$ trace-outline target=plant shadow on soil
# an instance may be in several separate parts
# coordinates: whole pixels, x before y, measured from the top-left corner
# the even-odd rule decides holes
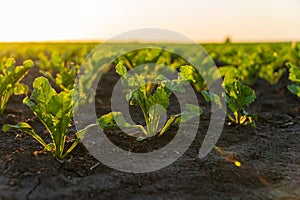
[[[51,155],[43,153],[33,153],[42,150],[41,146],[28,135],[18,131],[0,132],[0,199],[125,199],[255,199],[300,199],[300,193],[300,104],[300,100],[288,92],[286,88],[288,81],[287,74],[275,85],[270,85],[263,80],[258,80],[253,87],[257,96],[249,111],[259,115],[258,128],[244,127],[238,128],[234,126],[225,125],[217,145],[227,152],[232,154],[243,164],[240,168],[227,160],[225,156],[213,150],[203,159],[198,159],[198,152],[209,124],[209,104],[200,100],[200,106],[205,110],[201,118],[197,136],[185,154],[172,164],[158,171],[140,174],[126,173],[114,170],[102,164],[90,155],[81,143],[72,153],[73,161],[69,163],[59,164]],[[161,139],[152,138],[142,142],[137,142],[134,137],[127,136],[119,130],[105,132],[111,141],[129,151],[148,152],[160,148],[169,142],[176,133],[177,128],[173,126]],[[22,102],[23,96],[13,96],[8,104],[4,114],[0,118],[0,126],[6,123],[14,124],[26,120],[44,137],[48,136],[40,122]],[[96,99],[102,100],[95,105],[100,115],[109,112],[109,87],[101,87],[108,91],[97,91]],[[23,81],[27,84],[31,85],[34,78],[39,76],[37,68],[33,68]],[[133,108],[131,112],[135,121],[142,123],[143,121],[139,112]],[[116,76],[106,76],[104,82],[109,86],[116,82]],[[75,131],[72,127],[71,132]],[[68,140],[72,139],[71,135]]]

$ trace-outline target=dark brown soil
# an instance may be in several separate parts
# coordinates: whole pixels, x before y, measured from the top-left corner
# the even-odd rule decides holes
[[[27,134],[15,131],[4,133],[0,130],[0,199],[300,199],[300,99],[286,91],[287,76],[284,76],[280,82],[274,86],[270,85],[263,80],[258,80],[254,87],[257,97],[256,101],[251,106],[249,111],[258,115],[259,119],[256,128],[247,127],[225,126],[217,145],[222,148],[224,152],[213,151],[203,159],[198,159],[198,150],[201,145],[209,123],[209,105],[201,101],[200,103],[205,112],[201,119],[201,124],[196,138],[186,153],[174,163],[163,169],[151,173],[137,174],[125,173],[111,169],[102,164],[90,155],[83,145],[79,145],[72,153],[73,161],[60,164],[50,154],[42,153],[37,154],[33,152],[42,150],[40,145]],[[153,138],[139,142],[118,130],[105,132],[114,143],[129,151],[146,152],[159,148],[170,141],[176,132],[176,127],[172,127],[161,139]],[[0,127],[6,123],[14,124],[23,121],[31,123],[38,133],[47,136],[44,128],[27,107],[22,104],[22,97],[13,95],[4,113],[0,118]],[[31,84],[34,77],[39,76],[37,68],[33,68],[24,80],[27,84]],[[231,162],[232,158],[239,160],[243,166],[237,167]],[[109,100],[109,95],[105,96],[99,92],[99,96],[104,102]],[[136,115],[134,120],[142,121],[137,112],[133,111]],[[106,83],[114,82],[113,78]],[[106,103],[97,106],[105,106]]]

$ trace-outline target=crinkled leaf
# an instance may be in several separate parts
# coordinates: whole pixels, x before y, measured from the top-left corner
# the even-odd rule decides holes
[[[228,107],[232,112],[234,114],[234,118],[228,113],[226,113],[229,118],[236,123],[247,125],[246,121],[251,121],[251,124],[255,123],[255,119],[247,117],[245,110],[247,106],[249,106],[255,100],[256,96],[253,90],[249,87],[243,84],[242,83],[240,79],[238,78],[233,70],[232,70],[227,73],[226,74],[223,83],[224,88],[225,86],[226,94],[226,102],[228,106]]]
[[[6,68],[10,68],[14,67],[16,62],[14,58],[8,58],[6,61],[5,66]]]
[[[0,114],[2,114],[7,103],[14,91],[16,95],[17,94],[21,94],[26,93],[28,89],[23,85],[19,84],[20,80],[26,75],[29,69],[29,68],[33,66],[33,62],[29,60],[28,60],[24,62],[24,66],[21,66],[15,67],[15,60],[12,58],[10,58],[6,60],[5,66],[2,70],[3,74],[0,74]]]
[[[181,82],[177,80],[170,80],[166,77],[162,75],[161,75],[159,76],[158,76],[157,80],[160,81],[161,86],[166,88],[171,92],[169,93],[173,92],[177,92],[184,93],[185,91],[184,85],[188,84],[188,82],[181,81]]]
[[[14,88],[14,94],[16,95],[27,94],[29,89],[27,85],[22,84],[18,83],[20,84],[16,84]]]
[[[71,92],[67,93],[66,92],[62,92],[58,94],[53,96],[52,97],[48,103],[48,112],[52,114],[53,118],[52,116],[53,122],[54,130],[52,134],[56,148],[60,148],[60,152],[62,153],[64,149],[65,139],[65,137],[68,131],[68,127],[70,123],[72,107],[72,97]]]
[[[50,101],[48,103],[48,110],[52,115],[57,117],[58,119],[62,119],[68,117],[70,118],[70,113],[72,109],[72,98],[71,93],[62,92],[58,94],[51,97]]]
[[[150,107],[156,104],[158,104],[162,106],[166,110],[169,105],[169,97],[167,93],[164,88],[160,87],[158,87],[155,91],[153,95],[149,96],[150,97],[146,99],[147,109],[148,112],[150,108]]]
[[[116,71],[119,75],[123,77],[124,76],[126,76],[127,72],[127,70],[125,66],[124,67],[124,63],[125,62],[121,61],[116,65]]]
[[[268,63],[270,64],[267,64],[262,67],[261,68],[258,73],[259,77],[260,77],[266,80],[271,84],[273,84],[277,83],[282,76],[286,71],[286,69],[284,68],[278,68],[278,66],[277,65],[273,63]],[[248,69],[247,71],[244,73],[247,73]]]
[[[289,78],[292,82],[300,84],[300,67],[298,67],[294,65],[293,65],[290,63],[288,63],[289,70],[290,74],[289,72]]]
[[[243,85],[239,82],[238,85],[237,98],[237,102],[238,100],[241,104],[243,108],[244,108],[254,101],[256,97],[256,96],[254,92],[250,87]]]
[[[236,72],[235,70],[232,70],[228,71],[225,75],[225,77],[223,81],[223,84],[222,84],[227,91],[231,91],[233,89],[234,85],[234,83],[236,83],[238,79],[237,74],[236,76]]]
[[[233,112],[231,113],[236,113],[238,112],[238,108],[236,100],[232,98],[228,95],[227,96],[227,93],[225,97],[228,108]]]
[[[34,62],[31,60],[27,60],[23,62],[23,66],[26,68],[30,68],[34,66]]]
[[[15,64],[16,62],[14,58],[8,58],[6,61],[4,70],[3,71],[4,75],[10,75],[8,74],[13,73],[15,66]]]
[[[225,76],[228,72],[233,73],[234,73],[234,74],[238,72],[236,68],[233,66],[221,66],[223,67],[219,67],[218,69],[221,75],[221,76]]]
[[[33,84],[34,90],[30,98],[26,98],[23,100],[25,104],[31,108],[45,126],[49,133],[52,139],[55,146],[55,156],[58,158],[62,158],[65,142],[66,133],[67,133],[70,122],[72,109],[72,90],[68,92],[62,92],[58,94],[55,91],[50,85],[49,81],[44,77],[39,77],[35,79]]]
[[[180,69],[179,75],[181,79],[186,79],[184,80],[190,81],[195,83],[196,81],[194,77],[195,70],[194,67],[193,67],[189,65],[184,65],[186,66],[181,66]]]
[[[70,71],[65,71],[65,70],[61,72],[56,75],[55,82],[57,85],[65,91],[68,91],[72,89],[73,87],[76,76],[76,72],[75,74]]]
[[[251,88],[247,86],[242,84],[241,82],[237,77],[233,70],[232,70],[227,73],[226,74],[223,82],[223,86],[225,87],[226,92],[229,96],[231,98],[235,100],[237,105],[238,104],[240,105],[242,110],[244,110],[246,106],[247,106],[254,101],[256,97],[254,92]],[[226,103],[230,103],[232,102],[228,102]]]
[[[58,69],[62,66],[63,62],[63,60],[61,56],[57,54],[55,54],[51,56],[51,63],[54,68]]]
[[[36,102],[34,103],[38,104],[41,109],[47,111],[48,109],[48,103],[52,97],[53,96],[57,94],[55,90],[51,87],[49,81],[44,77],[39,77],[34,80],[33,85],[34,90],[30,98],[30,100]]]

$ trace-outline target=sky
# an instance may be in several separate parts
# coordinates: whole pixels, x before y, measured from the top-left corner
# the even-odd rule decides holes
[[[188,37],[195,41],[206,42],[220,42],[224,41],[226,37],[230,37],[232,41],[240,42],[267,41],[300,41],[300,0],[146,0],[72,0],[0,0],[0,42],[45,41],[72,40],[105,40],[127,31],[143,28],[156,28],[172,30]],[[136,35],[125,39],[142,41],[146,39],[141,35]]]

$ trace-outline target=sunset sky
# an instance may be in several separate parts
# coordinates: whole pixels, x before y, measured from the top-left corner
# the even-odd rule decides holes
[[[110,38],[123,32],[141,28],[160,28],[172,30],[182,34],[196,41],[205,42],[222,42],[227,36],[231,37],[232,41],[289,41],[296,40],[300,41],[300,0],[153,0],[149,1],[137,0],[86,0],[82,1],[70,0],[0,0],[0,42],[15,41],[45,41],[68,40],[104,40]],[[132,38],[128,38],[128,40],[144,40],[143,35]]]

